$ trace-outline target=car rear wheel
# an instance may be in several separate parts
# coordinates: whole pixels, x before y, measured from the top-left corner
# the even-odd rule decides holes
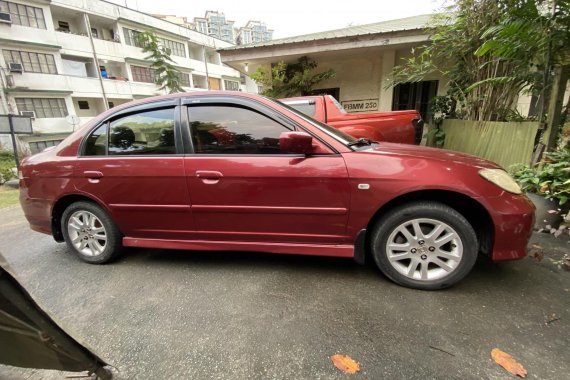
[[[83,201],[74,203],[67,207],[63,214],[62,221],[62,229],[65,240],[69,248],[77,254],[83,261],[94,264],[102,264],[110,261],[117,257],[122,251],[121,234],[110,217],[100,207],[93,203]]]
[[[454,209],[442,203],[425,201],[410,203],[391,210],[375,226],[371,241],[373,255],[377,265],[384,274],[398,284],[417,289],[431,290],[449,287],[462,279],[470,272],[477,258],[478,244],[475,232],[467,220]]]

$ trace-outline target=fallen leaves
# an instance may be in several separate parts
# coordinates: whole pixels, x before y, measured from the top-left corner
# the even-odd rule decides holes
[[[529,252],[529,256],[533,258],[536,262],[541,262],[545,255],[544,249],[541,245],[537,244],[532,244],[530,249]]]
[[[347,374],[354,374],[360,371],[360,365],[349,356],[345,355],[336,354],[331,357],[331,361],[339,370]]]
[[[527,373],[526,369],[509,354],[497,348],[493,348],[491,352],[491,356],[494,361],[505,369],[512,374],[523,378],[526,377]]]

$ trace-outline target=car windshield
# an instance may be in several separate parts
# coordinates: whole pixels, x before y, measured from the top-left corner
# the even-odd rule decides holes
[[[276,103],[287,109],[308,122],[312,124],[316,127],[335,138],[335,139],[348,146],[350,146],[349,144],[356,142],[358,140],[353,137],[328,125],[318,121],[312,118],[290,106],[280,101],[273,99],[266,98]]]

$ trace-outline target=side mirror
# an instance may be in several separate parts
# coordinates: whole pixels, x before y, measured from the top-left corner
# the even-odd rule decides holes
[[[290,153],[303,154],[307,155],[313,153],[313,147],[312,143],[313,139],[312,136],[305,132],[284,132],[280,134],[279,141],[279,145],[282,152]]]

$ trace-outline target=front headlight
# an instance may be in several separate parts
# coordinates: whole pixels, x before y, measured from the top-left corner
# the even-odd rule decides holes
[[[515,181],[508,173],[501,169],[482,169],[478,172],[482,177],[506,191],[516,194],[521,194],[522,192],[521,188]]]

